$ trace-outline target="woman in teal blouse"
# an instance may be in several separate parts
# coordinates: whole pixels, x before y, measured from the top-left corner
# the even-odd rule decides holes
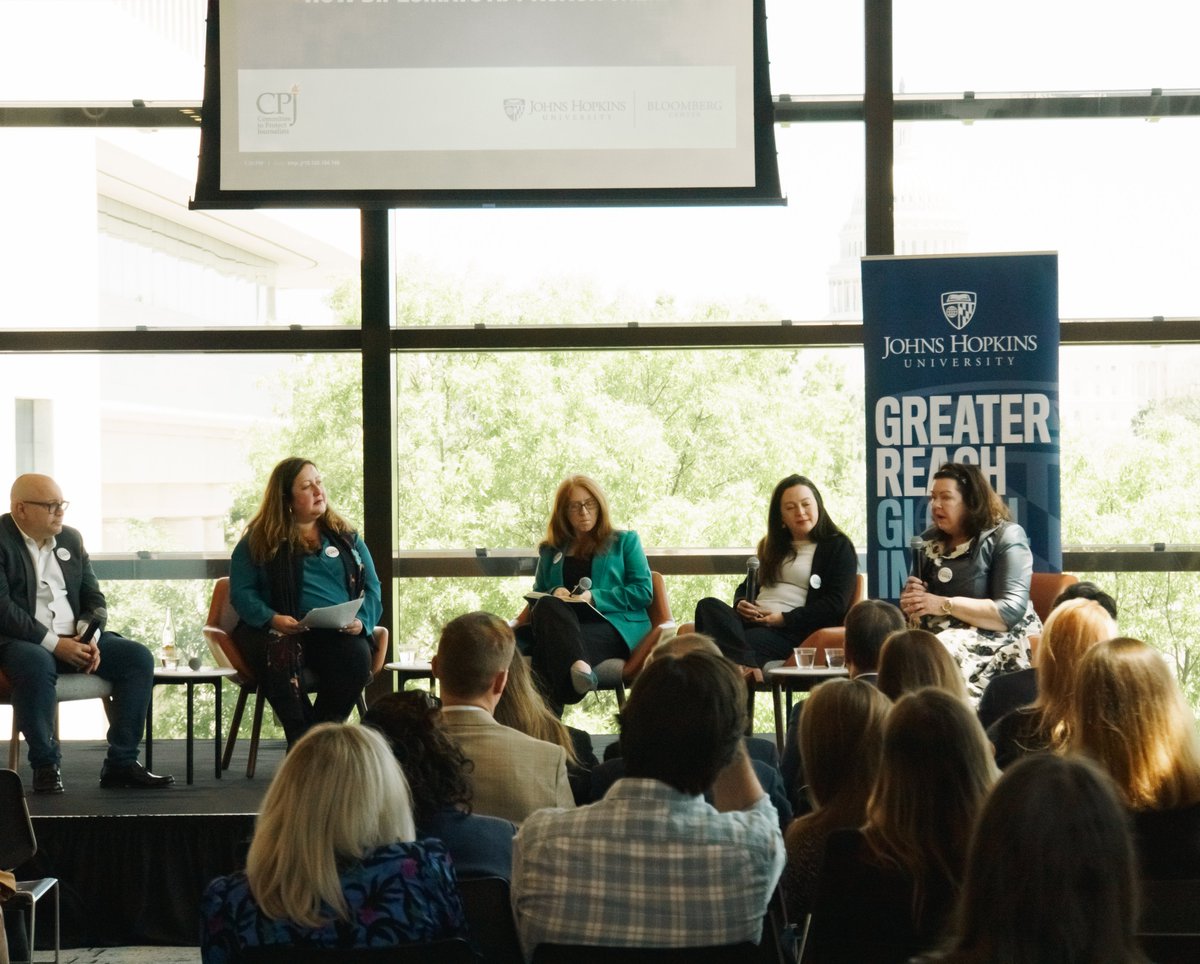
[[[553,707],[559,711],[564,704],[575,703],[598,685],[593,667],[607,658],[626,658],[651,627],[647,611],[653,596],[651,573],[637,532],[613,530],[606,498],[601,488],[587,476],[574,475],[564,479],[557,489],[545,539],[540,546],[533,590],[547,594],[533,604],[528,625],[519,630],[518,637]],[[590,589],[581,589],[580,580],[590,578]]]
[[[380,584],[370,555],[359,534],[329,506],[319,470],[308,460],[288,457],[272,470],[261,505],[232,554],[230,577],[231,603],[241,619],[231,634],[249,660],[292,745],[314,722],[344,722],[370,677],[372,632],[382,612]],[[311,610],[362,598],[357,616],[338,629],[308,629],[299,622]],[[316,700],[310,703],[301,677],[307,668],[317,679]]]

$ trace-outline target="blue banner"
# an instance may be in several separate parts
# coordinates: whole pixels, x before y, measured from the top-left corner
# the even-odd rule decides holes
[[[862,263],[866,423],[868,536],[867,571],[871,598],[897,599],[910,567],[909,540],[929,526],[928,495],[933,473],[945,461],[977,464],[1030,537],[1035,571],[1061,572],[1058,354],[1057,254],[865,258]]]

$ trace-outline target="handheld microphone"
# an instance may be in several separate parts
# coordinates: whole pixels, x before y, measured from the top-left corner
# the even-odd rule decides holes
[[[746,562],[746,570],[747,570],[745,599],[751,606],[755,604],[759,587],[759,577],[760,561],[757,556],[750,556]]]
[[[581,592],[590,590],[592,585],[592,581],[588,576],[584,576],[579,579],[577,586],[571,591],[570,595],[573,596],[579,595]]]
[[[97,615],[93,617],[80,637],[81,642],[85,644],[89,644],[99,628],[101,620]]]
[[[919,578],[920,574],[920,555],[923,551],[926,545],[925,541],[918,536],[913,536],[910,541],[910,549],[911,553],[910,562],[910,577]]]

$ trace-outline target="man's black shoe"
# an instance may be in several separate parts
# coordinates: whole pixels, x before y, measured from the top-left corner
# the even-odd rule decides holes
[[[58,765],[48,765],[34,768],[32,789],[35,793],[46,794],[60,794],[64,792],[64,787]]]
[[[169,786],[174,783],[174,777],[170,775],[157,775],[150,772],[137,762],[122,766],[113,766],[106,760],[102,767],[100,782],[101,788],[156,788]]]

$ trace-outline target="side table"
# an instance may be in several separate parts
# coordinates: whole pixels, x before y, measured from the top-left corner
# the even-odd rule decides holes
[[[782,691],[786,686],[789,695],[794,691],[807,692],[820,683],[830,679],[848,677],[848,670],[843,667],[832,668],[826,667],[801,668],[794,666],[779,666],[765,671],[772,690],[777,749],[782,756],[784,748],[784,724],[781,695]]]
[[[392,672],[396,675],[400,690],[403,690],[408,681],[420,679],[429,679],[431,683],[431,690],[436,696],[436,681],[433,677],[431,663],[423,660],[413,660],[401,662],[395,661],[385,663],[383,669]]]
[[[206,667],[196,670],[185,667],[171,669],[156,667],[154,674],[154,684],[186,684],[187,722],[186,755],[186,784],[192,785],[194,772],[194,693],[196,684],[213,684],[215,692],[214,745],[215,749],[215,777],[220,780],[222,775],[221,758],[222,741],[221,737],[222,721],[221,712],[222,680],[237,673],[231,667]],[[146,769],[152,769],[153,751],[152,725],[153,711],[153,688],[147,712],[145,739]]]

